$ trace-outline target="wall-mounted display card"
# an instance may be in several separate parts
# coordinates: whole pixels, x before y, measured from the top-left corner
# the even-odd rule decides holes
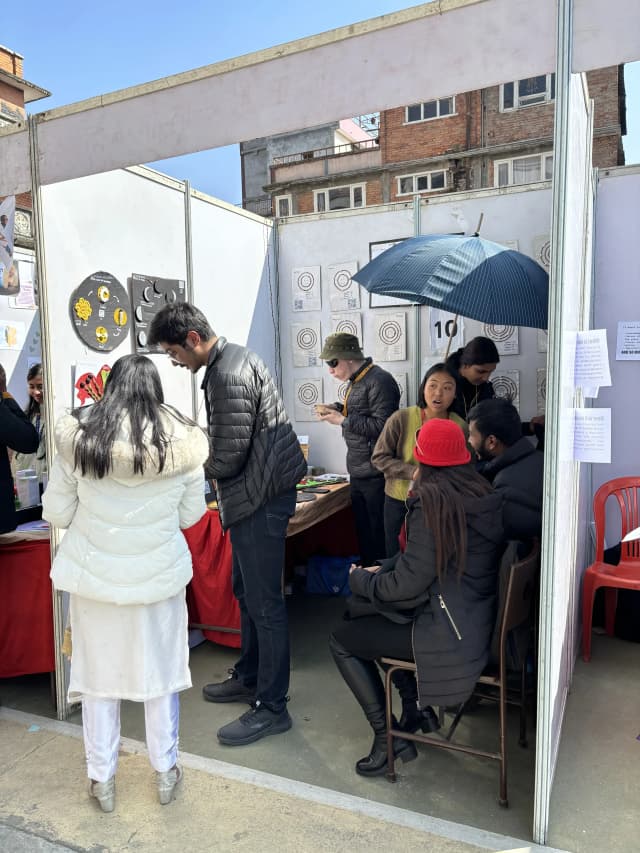
[[[321,310],[321,300],[320,265],[295,268],[292,272],[292,309],[297,312],[304,311],[317,311]]]

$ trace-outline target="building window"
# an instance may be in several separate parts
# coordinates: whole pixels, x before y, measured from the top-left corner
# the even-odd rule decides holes
[[[429,191],[446,190],[446,170],[438,170],[429,172],[410,175],[397,176],[397,196],[406,195]]]
[[[543,153],[541,154],[531,155],[502,160],[494,160],[494,183],[495,187],[518,185],[547,180],[551,180],[553,165],[553,153]]]
[[[360,208],[366,205],[366,193],[364,184],[353,185],[331,188],[314,192],[314,204],[315,212],[322,212],[347,209],[352,208]]]
[[[510,111],[528,106],[546,103],[555,100],[555,74],[551,73],[502,84],[500,88],[500,112]]]
[[[455,96],[426,102],[413,104],[406,107],[406,112],[405,123],[412,123],[450,116],[455,114]]]
[[[292,195],[282,195],[280,196],[276,196],[274,200],[275,204],[275,215],[280,218],[287,217],[292,215]]]

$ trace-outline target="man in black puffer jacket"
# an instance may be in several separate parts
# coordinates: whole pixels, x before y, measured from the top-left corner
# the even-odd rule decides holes
[[[319,358],[325,360],[332,377],[343,382],[349,380],[344,402],[318,408],[319,419],[341,427],[347,450],[347,467],[350,477],[351,499],[362,565],[369,566],[386,556],[384,528],[384,475],[371,464],[371,457],[377,440],[388,418],[399,408],[400,391],[394,377],[364,356],[357,337],[347,333],[335,333],[326,339]]]
[[[290,664],[287,614],[281,586],[285,539],[289,518],[295,512],[296,484],[305,474],[307,465],[279,394],[264,362],[254,353],[215,334],[201,311],[186,302],[166,306],[153,318],[148,343],[160,345],[176,364],[195,372],[206,366],[202,387],[204,393],[211,450],[204,474],[215,481],[222,527],[230,532],[233,552],[233,588],[240,605],[242,642],[241,655],[228,680],[204,686],[204,698],[213,702],[250,702],[252,709],[218,731],[218,739],[225,745],[241,745],[290,729],[291,720],[286,707]]]
[[[522,435],[522,425],[518,412],[511,402],[501,397],[481,402],[469,411],[469,442],[480,459],[479,470],[492,484],[496,492],[503,496],[503,520],[506,538],[526,541],[535,536],[541,537],[544,458],[542,452],[536,450],[530,440]]]

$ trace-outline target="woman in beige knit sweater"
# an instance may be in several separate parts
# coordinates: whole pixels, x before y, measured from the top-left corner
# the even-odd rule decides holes
[[[433,418],[450,419],[460,426],[466,437],[468,430],[466,422],[450,410],[454,403],[456,394],[456,378],[443,362],[432,366],[424,376],[418,392],[418,405],[398,410],[390,416],[375,446],[371,461],[385,476],[384,522],[386,554],[389,558],[399,551],[398,539],[406,513],[406,500],[416,464],[413,453],[416,433],[425,422]]]

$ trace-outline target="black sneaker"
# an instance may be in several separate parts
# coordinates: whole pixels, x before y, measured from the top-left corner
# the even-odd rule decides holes
[[[216,703],[239,702],[246,702],[250,704],[255,701],[255,687],[247,687],[240,682],[235,669],[228,669],[229,676],[226,680],[221,682],[208,684],[203,687],[203,696],[205,700]]]
[[[256,701],[249,710],[244,713],[236,720],[222,727],[217,733],[218,740],[221,744],[230,746],[250,744],[264,737],[284,732],[292,728],[292,720],[286,708],[279,712],[275,712]]]

